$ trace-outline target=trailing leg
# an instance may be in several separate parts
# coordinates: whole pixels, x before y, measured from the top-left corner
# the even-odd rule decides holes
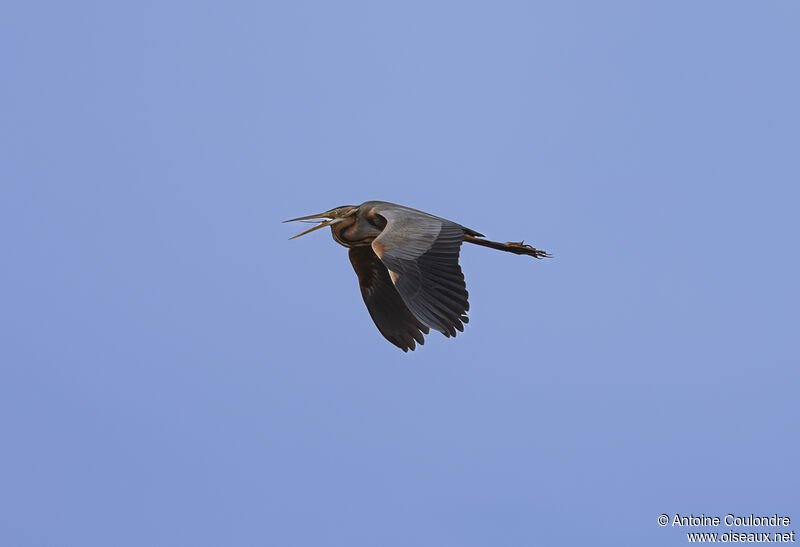
[[[464,241],[470,243],[520,255],[527,255],[539,259],[552,257],[547,252],[537,249],[529,245],[525,245],[524,242],[511,242],[501,243],[488,240],[465,233],[464,237]]]

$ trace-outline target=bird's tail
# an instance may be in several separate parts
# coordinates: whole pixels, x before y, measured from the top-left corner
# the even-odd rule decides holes
[[[464,241],[478,245],[516,254],[521,255],[527,255],[539,259],[553,257],[549,253],[535,248],[522,242],[517,243],[513,242],[502,243],[488,240],[465,233],[464,236]]]

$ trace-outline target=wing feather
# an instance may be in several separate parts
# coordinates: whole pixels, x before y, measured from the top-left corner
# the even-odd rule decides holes
[[[423,334],[428,334],[429,328],[410,312],[391,280],[386,267],[369,246],[349,248],[349,258],[358,277],[362,296],[373,321],[383,336],[392,343],[404,351],[415,350],[415,343],[424,344]]]
[[[384,202],[369,202],[361,205],[371,209],[386,220],[386,226],[371,245],[391,275],[390,279],[410,312],[424,324],[449,336],[455,336],[458,331],[463,331],[463,324],[468,321],[466,314],[469,308],[467,292],[463,274],[458,263],[461,245],[465,232],[473,232],[453,222],[416,210]]]

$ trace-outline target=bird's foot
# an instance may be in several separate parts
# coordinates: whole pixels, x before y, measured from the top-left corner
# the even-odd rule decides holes
[[[553,257],[545,251],[537,249],[522,242],[506,242],[505,244],[510,252],[532,256],[538,259]]]

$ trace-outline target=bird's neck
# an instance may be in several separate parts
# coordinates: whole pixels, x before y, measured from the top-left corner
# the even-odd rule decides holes
[[[352,218],[332,225],[331,229],[334,240],[338,243],[349,248],[370,245],[373,240],[381,233],[381,229],[375,226],[369,222],[360,218]]]

